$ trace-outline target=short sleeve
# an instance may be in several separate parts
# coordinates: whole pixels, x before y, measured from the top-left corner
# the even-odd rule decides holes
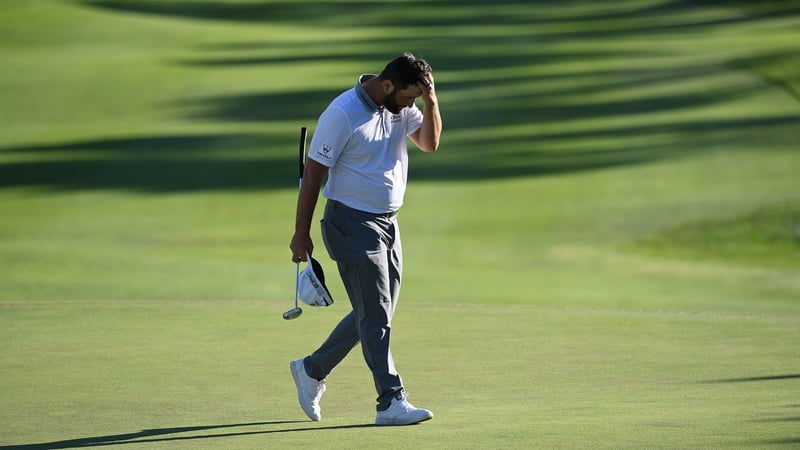
[[[308,157],[321,164],[327,167],[331,167],[335,164],[351,137],[350,125],[346,114],[340,109],[336,107],[328,107],[320,116],[309,148]]]
[[[415,133],[421,126],[423,118],[423,115],[419,108],[415,105],[404,109],[406,116],[407,129],[406,134],[409,136]]]

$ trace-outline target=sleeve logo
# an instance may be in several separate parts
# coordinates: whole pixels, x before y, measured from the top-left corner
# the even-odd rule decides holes
[[[328,146],[330,145],[323,144],[321,151],[319,150],[315,153],[319,156],[328,160],[332,159],[331,158],[330,153],[332,151],[332,147]]]

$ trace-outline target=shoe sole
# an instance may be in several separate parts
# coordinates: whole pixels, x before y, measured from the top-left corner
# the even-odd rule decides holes
[[[375,425],[378,426],[402,426],[415,425],[429,420],[433,418],[432,414],[425,417],[420,420],[412,422],[405,423],[401,423],[389,421],[382,421],[376,420]]]

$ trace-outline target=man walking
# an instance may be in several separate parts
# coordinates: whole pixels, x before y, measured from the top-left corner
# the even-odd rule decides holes
[[[311,420],[321,420],[319,403],[329,374],[360,341],[365,362],[372,373],[378,395],[376,425],[409,425],[433,418],[430,411],[415,407],[409,402],[401,379],[395,368],[390,349],[391,322],[399,295],[403,259],[397,213],[403,202],[407,179],[407,137],[425,152],[437,151],[442,127],[432,72],[428,63],[407,52],[389,63],[379,75],[361,75],[354,87],[335,98],[320,116],[310,146],[297,206],[295,232],[290,245],[294,262],[305,261],[314,248],[310,235],[311,222],[324,175],[329,175],[322,195],[327,198],[321,226],[323,240],[330,257],[337,262],[339,272],[352,306],[352,311],[341,320],[321,346],[309,356],[289,363],[301,406]],[[423,102],[422,112],[414,103],[419,96]]]

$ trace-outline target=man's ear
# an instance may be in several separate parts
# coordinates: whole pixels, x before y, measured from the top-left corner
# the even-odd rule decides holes
[[[393,82],[390,80],[383,80],[382,87],[383,85],[384,93],[388,94],[392,92],[394,88]]]

